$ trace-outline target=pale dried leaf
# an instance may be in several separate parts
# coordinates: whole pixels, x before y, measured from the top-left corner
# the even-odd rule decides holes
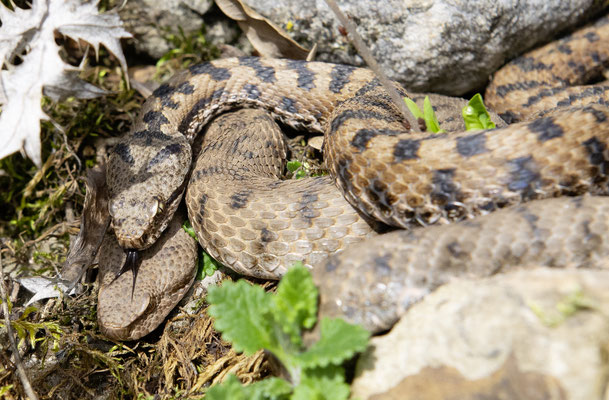
[[[119,61],[124,72],[127,72],[127,67],[120,43],[120,38],[132,37],[130,33],[123,29],[119,15],[113,11],[102,14],[98,14],[97,5],[98,1],[81,4],[77,1],[68,2],[52,1],[50,5],[49,13],[55,17],[54,23],[60,33],[69,37],[75,40],[82,40],[92,45],[97,55],[99,47],[102,43]],[[69,16],[72,12],[73,16]]]
[[[34,4],[30,10],[17,8],[13,11],[3,6],[0,6],[0,21],[2,21],[2,26],[0,30],[0,62],[3,63],[12,61],[7,59],[11,54],[20,54],[24,49],[27,43],[31,41],[37,31],[38,23],[43,17],[45,9]]]
[[[3,82],[3,88],[9,101],[5,102],[2,106],[2,114],[0,114],[0,134],[4,145],[0,149],[0,159],[5,157],[17,151],[23,150],[32,160],[36,165],[41,166],[41,147],[39,138],[40,126],[40,119],[49,119],[41,109],[42,91],[42,82],[31,77],[43,74],[42,63],[22,63],[19,68],[0,71],[0,76]],[[44,50],[38,47],[31,51],[30,56],[40,59]]]
[[[109,92],[85,81],[79,78],[77,71],[63,71],[63,73],[57,77],[56,81],[52,84],[47,85],[43,87],[44,94],[55,101],[61,101],[71,96],[77,95],[75,96],[82,99],[90,99],[102,96],[108,94]]]
[[[67,283],[56,279],[52,279],[38,276],[39,277],[31,277],[17,278],[18,282],[26,288],[26,289],[34,294],[25,305],[26,307],[37,301],[52,298],[56,298],[60,296],[61,292],[66,293],[71,295],[76,293],[76,289]]]
[[[119,38],[132,36],[122,28],[120,20],[116,14],[110,13],[99,15],[97,9],[97,2],[84,2],[80,0],[53,1],[49,0],[32,0],[31,9],[16,8],[12,11],[0,4],[0,63],[0,103],[2,110],[0,117],[0,139],[4,144],[0,150],[0,159],[20,150],[39,167],[41,166],[40,119],[48,119],[41,108],[42,91],[54,99],[60,99],[69,96],[84,98],[98,97],[106,92],[78,79],[77,74],[79,69],[63,62],[59,54],[60,49],[55,40],[55,33],[59,32],[77,41],[81,40],[92,45],[96,52],[101,44],[117,57],[126,73],[126,63],[120,47]],[[19,57],[23,62],[14,64],[15,57]]]
[[[301,46],[292,39],[280,28],[248,6],[242,0],[216,0],[216,3],[223,13],[232,19],[237,21],[240,27],[244,32],[255,49],[264,57],[281,58],[300,59],[305,60],[308,54],[308,50]]]

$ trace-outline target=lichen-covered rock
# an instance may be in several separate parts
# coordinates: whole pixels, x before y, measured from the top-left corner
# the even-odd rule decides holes
[[[528,1],[460,0],[394,0],[378,1],[342,0],[339,5],[358,27],[358,31],[377,59],[392,78],[400,81],[409,89],[418,92],[430,91],[458,95],[480,88],[489,76],[508,59],[538,44],[549,41],[558,33],[572,28],[596,13],[604,6],[596,0],[532,0]],[[309,1],[305,8],[301,0],[247,0],[248,5],[284,28],[290,23],[293,27],[290,34],[303,45],[318,44],[317,60],[362,65],[362,61],[341,31],[340,24],[323,0]]]
[[[134,35],[136,48],[140,51],[148,54],[158,59],[172,48],[171,44],[164,39],[168,32],[177,34],[179,26],[186,34],[198,31],[201,27],[203,20],[201,16],[207,12],[213,4],[213,0],[130,0],[118,11],[125,24],[125,28]]]
[[[440,288],[411,309],[387,335],[373,339],[368,351],[360,358],[352,388],[354,397],[365,399],[462,399],[498,398],[505,399],[559,399],[588,400],[604,398],[609,379],[606,373],[609,363],[607,355],[609,338],[609,271],[589,270],[557,270],[540,268],[515,272],[482,280],[459,280]]]

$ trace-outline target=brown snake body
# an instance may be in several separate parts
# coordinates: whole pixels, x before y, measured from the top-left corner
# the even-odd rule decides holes
[[[260,107],[291,126],[325,133],[324,153],[327,166],[348,201],[343,200],[327,177],[291,182],[279,181],[286,147],[267,115],[252,111],[216,119],[204,135],[201,154],[193,168],[185,198],[191,221],[204,248],[220,261],[240,273],[267,278],[277,278],[297,259],[312,267],[321,287],[322,311],[348,317],[374,330],[386,329],[410,303],[455,275],[485,276],[518,265],[596,266],[609,249],[609,237],[604,226],[608,211],[603,198],[585,197],[545,200],[518,207],[524,201],[546,199],[563,195],[606,194],[609,169],[609,85],[571,87],[582,82],[572,72],[579,69],[586,80],[609,64],[609,25],[605,16],[596,25],[517,60],[495,77],[485,99],[497,112],[513,121],[536,118],[495,130],[438,135],[412,134],[369,70],[323,63],[249,58],[220,60],[192,67],[178,74],[148,99],[135,126],[110,155],[107,171],[113,229],[122,248],[158,251],[155,244],[181,200],[193,153],[191,145],[197,132],[220,112],[241,107]],[[171,308],[157,306],[169,288],[156,291],[138,281],[134,291],[147,299],[112,321],[100,317],[100,325],[107,334],[123,339],[142,337],[154,323],[141,324],[141,317],[160,323]],[[408,228],[480,216],[457,224],[392,233],[346,250],[319,266],[323,259],[354,242],[375,234],[366,221],[372,218],[397,227]],[[115,303],[127,304],[133,274],[124,274],[112,284],[123,295],[100,297],[100,307],[111,313]],[[155,265],[142,263],[139,275],[155,276]],[[268,137],[254,132],[253,125],[268,126]],[[580,56],[583,64],[570,65],[570,52]],[[485,216],[492,210],[517,205]]]

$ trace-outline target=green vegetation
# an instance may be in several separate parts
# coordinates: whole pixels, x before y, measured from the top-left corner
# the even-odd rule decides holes
[[[426,96],[424,100],[424,110],[422,113],[414,101],[406,97],[405,96],[404,101],[412,114],[419,120],[423,120],[425,122],[427,131],[435,133],[444,133],[445,131],[439,127],[439,123],[436,116],[428,96]]]
[[[0,215],[0,235],[29,240],[39,238],[43,231],[64,221],[64,213],[67,201],[82,202],[84,193],[84,179],[80,177],[85,167],[92,166],[95,162],[95,154],[94,143],[98,138],[111,136],[124,131],[129,115],[139,108],[140,100],[135,98],[135,92],[126,88],[126,82],[122,79],[116,67],[97,66],[88,70],[86,78],[89,82],[113,91],[112,95],[97,99],[81,100],[71,97],[60,103],[54,103],[45,98],[42,105],[45,112],[53,122],[43,121],[41,130],[43,167],[38,170],[35,165],[20,154],[15,154],[0,160],[0,168],[5,174],[0,176],[0,201],[3,205]]]
[[[568,318],[575,314],[577,311],[584,310],[594,310],[597,306],[593,300],[586,296],[582,289],[583,288],[577,288],[555,304],[554,308],[546,309],[533,302],[529,302],[529,307],[541,321],[544,325],[551,327],[555,327],[563,323]]]
[[[484,105],[481,95],[478,93],[469,100],[468,105],[463,108],[462,113],[467,131],[474,130],[493,129],[496,125],[491,121],[490,116]],[[426,130],[435,133],[444,133],[445,131],[440,126],[430,101],[429,96],[426,96],[424,100],[424,109],[422,112],[414,101],[405,97],[404,101],[414,117],[425,122]]]
[[[198,270],[197,274],[196,279],[201,280],[207,276],[211,276],[219,269],[220,263],[213,258],[207,253],[200,248],[201,254],[199,254],[198,266]]]
[[[309,171],[310,167],[308,162],[301,162],[296,160],[288,161],[286,166],[289,173],[291,173],[293,179],[300,179],[309,175]]]
[[[484,105],[481,95],[478,93],[469,100],[468,105],[463,108],[462,115],[466,126],[466,130],[477,130],[492,129],[496,127],[494,123],[491,121],[490,116]]]
[[[252,286],[242,280],[235,282],[224,282],[222,287],[211,287],[207,298],[210,305],[208,313],[215,318],[215,328],[222,333],[224,339],[231,341],[235,350],[251,354],[261,349],[267,350],[279,360],[289,376],[289,381],[274,377],[243,387],[236,377],[230,377],[220,385],[212,387],[206,394],[206,398],[211,400],[228,399],[348,399],[349,387],[346,382],[342,363],[365,349],[370,335],[368,331],[359,326],[349,324],[342,320],[325,318],[320,321],[320,339],[306,349],[302,337],[303,329],[311,329],[316,323],[318,293],[308,270],[303,265],[296,265],[288,271],[279,284],[275,294],[266,293],[260,286]]]
[[[166,53],[156,62],[157,72],[156,74],[157,78],[171,74],[177,70],[186,68],[201,61],[214,59],[220,57],[220,50],[215,46],[208,42],[205,37],[206,28],[203,24],[199,31],[186,34],[181,27],[178,26],[178,32],[174,33],[170,28],[165,29],[164,39],[171,44],[171,49]]]
[[[62,331],[57,322],[33,322],[28,320],[29,315],[38,311],[37,307],[29,306],[24,311],[19,318],[11,321],[11,326],[15,331],[19,340],[19,347],[23,346],[27,341],[32,349],[35,349],[38,343],[42,348],[47,349],[49,344],[49,340],[52,340],[51,348],[55,351],[59,349],[59,342]],[[10,311],[13,307],[9,300],[8,305]],[[4,327],[4,323],[0,321],[0,327]]]
[[[219,267],[221,265],[200,247],[199,246],[198,265],[198,269],[196,279],[201,280],[207,276],[212,276]],[[190,236],[196,240],[197,238],[196,232],[188,220],[183,223],[182,227]]]

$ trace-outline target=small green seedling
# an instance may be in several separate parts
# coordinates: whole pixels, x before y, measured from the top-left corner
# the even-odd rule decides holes
[[[427,131],[435,133],[445,133],[445,130],[441,129],[438,121],[430,101],[429,96],[426,96],[423,103],[424,109],[422,113],[414,101],[406,97],[405,96],[404,100],[407,106],[415,118],[424,120],[426,125]]]
[[[296,179],[300,179],[307,176],[307,172],[310,167],[307,162],[303,162],[305,163],[295,160],[291,161],[288,161],[286,166],[287,166],[288,171],[293,174],[293,178]]]
[[[466,126],[466,130],[477,130],[492,129],[497,126],[492,122],[489,114],[484,105],[481,95],[478,93],[469,100],[468,105],[463,108],[462,115]]]
[[[196,280],[201,280],[208,276],[212,276],[218,269],[220,264],[205,251],[201,250],[198,261],[198,269],[197,273]]]
[[[207,253],[201,249],[199,253],[198,262],[198,267],[196,279],[201,280],[207,276],[212,276],[218,269],[220,264]],[[182,227],[190,236],[197,240],[197,236],[194,229],[188,220],[185,220]]]
[[[462,111],[462,115],[464,120],[467,131],[476,130],[492,129],[496,127],[492,121],[489,114],[484,105],[481,94],[477,93],[469,101]],[[405,103],[415,118],[424,120],[428,131],[435,133],[443,133],[446,131],[441,129],[438,121],[428,96],[424,98],[424,109],[422,113],[415,102],[408,98],[404,98]]]
[[[243,387],[236,377],[231,376],[221,384],[211,387],[206,394],[207,400],[236,399],[318,399],[339,400],[349,398],[349,387],[345,380],[342,363],[365,349],[370,336],[369,332],[359,326],[350,324],[340,319],[322,318],[320,325],[320,340],[306,348],[302,342],[302,331],[313,327],[317,319],[317,301],[318,293],[309,271],[301,264],[295,266],[288,271],[279,284],[275,294],[266,293],[260,286],[253,286],[242,280],[235,283],[226,280],[221,287],[210,287],[207,299],[210,305],[209,314],[215,318],[215,328],[222,333],[224,339],[232,342],[234,349],[250,355],[261,349],[269,351],[282,363],[290,377],[289,381],[273,377]]]
[[[529,302],[528,307],[534,312],[544,325],[551,327],[555,327],[561,324],[577,312],[581,310],[593,310],[597,308],[597,304],[590,298],[586,296],[581,288],[577,288],[576,290],[568,294],[562,299],[556,303],[554,308],[544,309],[538,304],[533,302]]]

